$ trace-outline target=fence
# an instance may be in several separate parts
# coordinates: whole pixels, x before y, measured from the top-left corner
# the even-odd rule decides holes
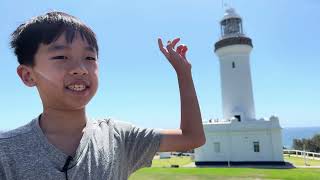
[[[305,157],[309,159],[311,159],[320,160],[320,153],[310,152],[300,150],[296,150],[284,149],[283,152],[283,154],[293,155],[296,156]]]

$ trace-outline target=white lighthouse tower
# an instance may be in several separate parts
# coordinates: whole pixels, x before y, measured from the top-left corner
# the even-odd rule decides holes
[[[215,45],[215,52],[219,58],[220,64],[221,87],[222,95],[223,115],[224,119],[230,119],[233,117],[238,119],[238,121],[246,121],[255,119],[255,112],[253,96],[250,66],[250,53],[252,49],[252,43],[251,39],[245,36],[243,32],[242,19],[235,11],[233,8],[229,8],[220,23],[221,27],[221,38]]]
[[[218,56],[220,64],[221,85],[223,113],[223,119],[210,120],[203,124],[206,137],[206,144],[199,148],[195,149],[195,162],[196,166],[207,165],[284,165],[282,149],[282,143],[281,128],[277,116],[272,116],[268,119],[256,119],[251,77],[250,62],[250,53],[253,47],[252,40],[243,33],[242,18],[231,8],[226,10],[225,14],[220,22],[221,36],[219,40],[215,43],[214,52]]]

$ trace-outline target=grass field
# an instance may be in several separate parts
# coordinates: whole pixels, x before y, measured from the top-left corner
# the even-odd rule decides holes
[[[173,157],[169,159],[157,159],[153,160],[152,165],[152,167],[171,167],[171,165],[179,165],[179,167],[186,165],[191,163],[192,161],[190,157]]]
[[[215,168],[181,168],[183,166],[192,162],[191,157],[176,157],[168,159],[157,159],[153,160],[152,168],[145,168],[138,171],[133,174],[128,180],[261,180],[268,180],[273,179],[282,180],[320,180],[320,169],[312,168],[276,169],[248,168],[227,168],[223,167]],[[304,158],[292,157],[284,156],[285,160],[290,162],[296,166],[304,166]],[[313,166],[320,166],[320,160],[309,160],[308,158],[307,163]],[[172,165],[179,165],[180,168],[170,168]]]
[[[244,168],[161,168],[153,167],[151,168],[145,168],[138,171],[131,176],[128,180],[261,180],[279,179],[288,180],[320,180],[320,169],[266,169]]]

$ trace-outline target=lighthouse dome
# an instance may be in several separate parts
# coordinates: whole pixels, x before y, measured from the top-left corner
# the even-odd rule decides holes
[[[230,8],[226,10],[223,17],[221,21],[223,21],[227,19],[238,18],[236,19],[241,19],[241,18],[236,12],[234,8]]]

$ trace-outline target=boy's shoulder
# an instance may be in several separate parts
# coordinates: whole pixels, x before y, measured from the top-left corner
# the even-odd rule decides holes
[[[20,156],[22,154],[17,152],[21,152],[25,150],[32,145],[31,143],[36,141],[36,139],[32,129],[32,124],[34,121],[33,119],[32,121],[25,125],[19,127],[15,129],[3,132],[0,133],[0,156],[7,158],[12,157]],[[4,159],[0,158],[0,162]]]
[[[20,138],[18,137],[23,136],[27,134],[32,132],[32,122],[33,124],[35,120],[33,119],[32,121],[24,125],[14,129],[8,131],[0,132],[0,142],[6,141],[10,139],[16,138]]]
[[[160,134],[160,129],[148,128],[144,128],[137,126],[130,122],[128,122],[113,118],[105,118],[107,119],[93,120],[93,124],[95,124],[95,128],[98,128],[104,133],[112,132],[113,136],[121,139],[134,138],[138,136],[143,136],[149,134],[149,133],[154,134]]]
[[[34,123],[38,123],[35,121],[38,119],[33,119],[32,121],[24,125],[14,129],[7,131],[0,132],[0,143],[6,141],[11,141],[14,139],[20,138],[26,136],[30,135],[29,134],[34,132],[33,129]],[[113,118],[106,118],[104,119],[100,119],[91,121],[95,124],[95,126],[102,129],[109,128],[113,129],[115,131],[126,131],[130,130],[133,126],[133,124]]]
[[[93,120],[93,124],[95,124],[95,126],[101,129],[105,129],[107,128],[111,130],[115,133],[119,135],[120,135],[127,132],[131,131],[134,126],[131,123],[119,120],[111,117],[112,118],[109,118]]]

